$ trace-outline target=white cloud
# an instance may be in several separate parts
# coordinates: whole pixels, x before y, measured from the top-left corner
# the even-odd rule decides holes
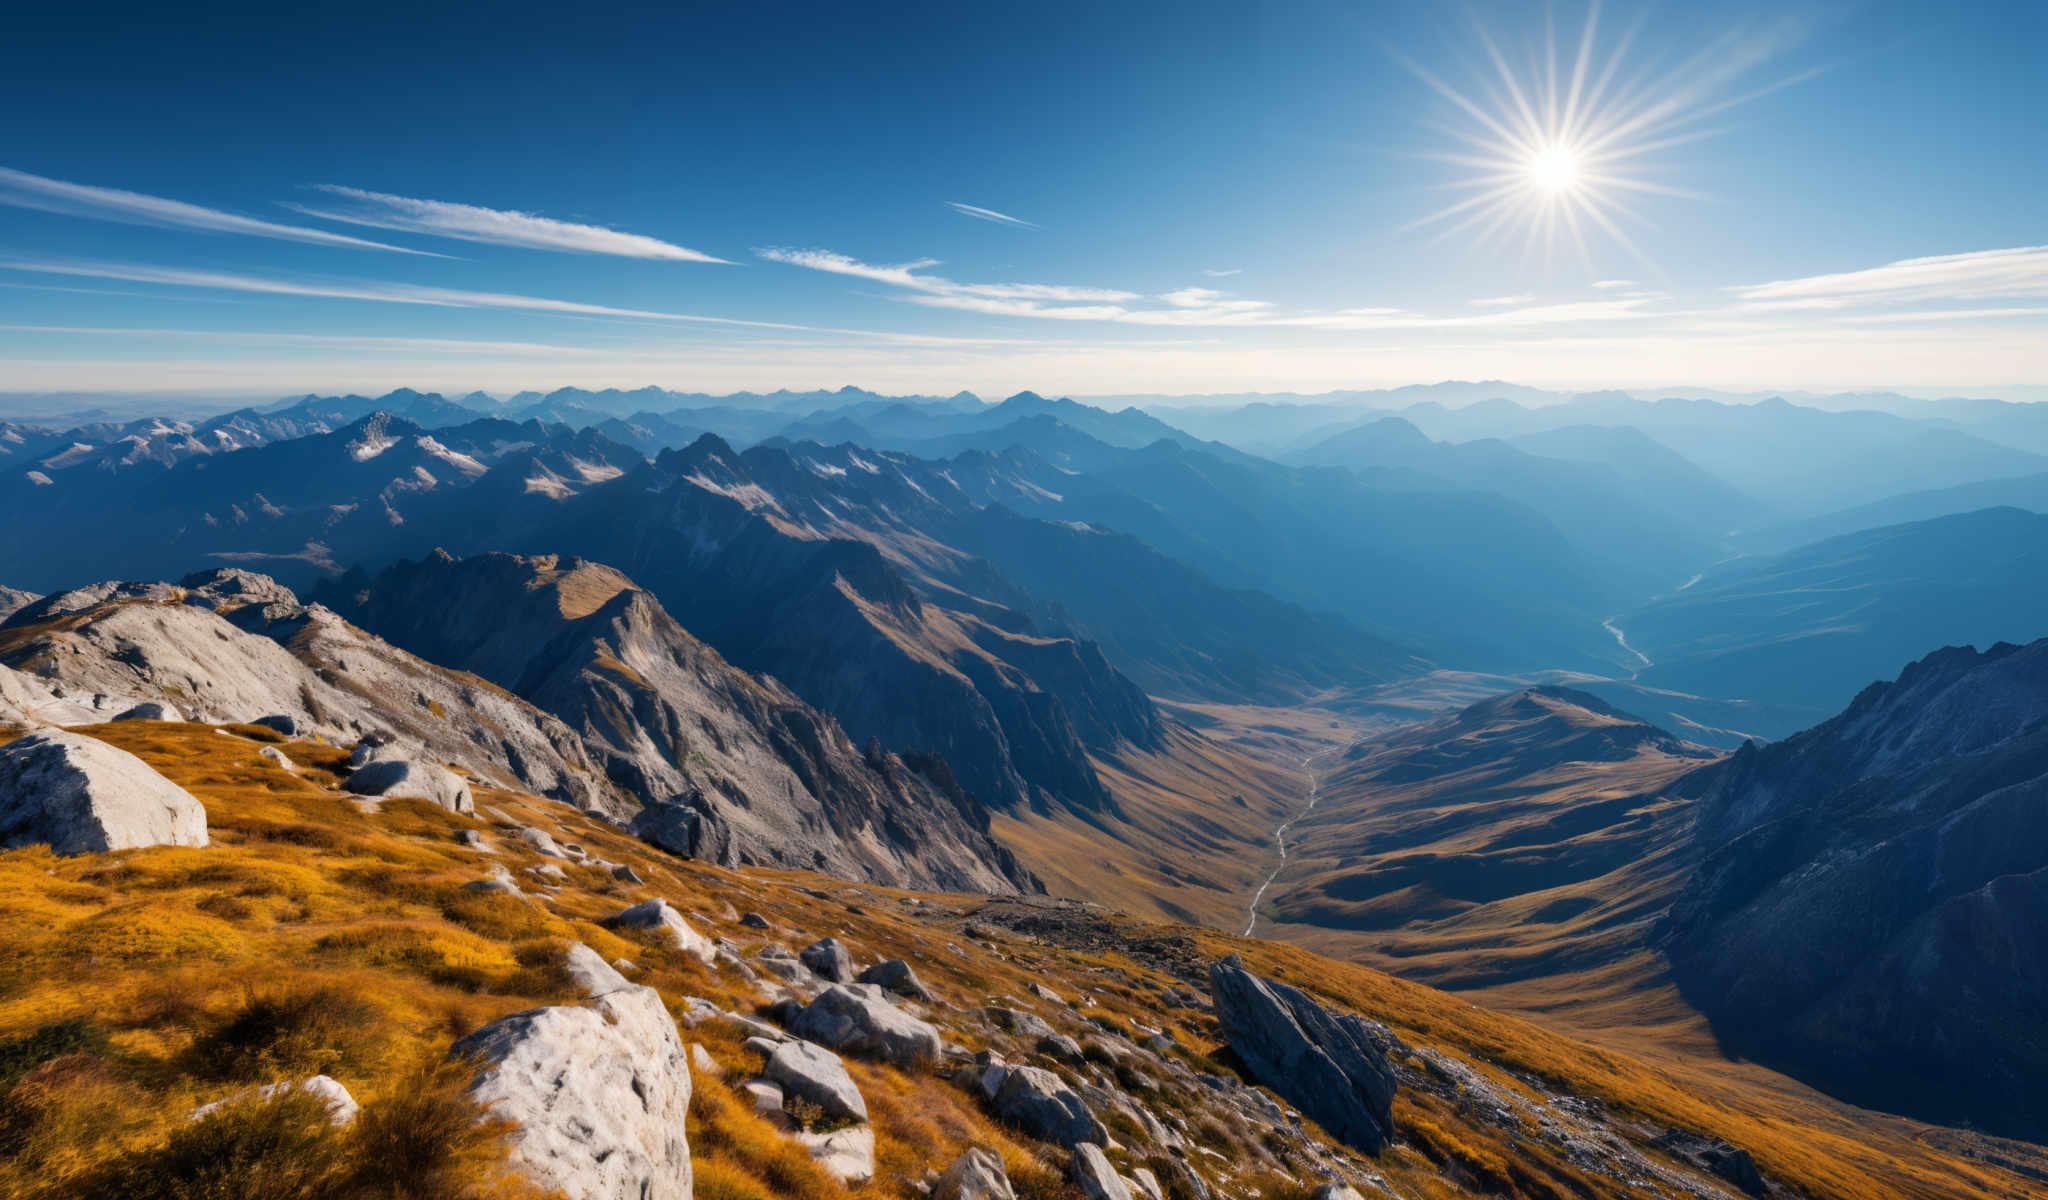
[[[443,256],[316,229],[270,222],[143,193],[72,183],[0,167],[0,204],[118,222],[252,236],[339,247],[376,250],[433,257]]]
[[[324,183],[315,187],[354,205],[340,210],[287,203],[288,208],[318,218],[378,228],[432,235],[473,242],[569,252],[654,260],[724,264],[729,261],[652,237],[591,225],[565,222],[528,213],[433,200],[413,198]]]
[[[906,344],[982,344],[990,339],[945,337],[905,333],[827,327],[626,308],[513,294],[449,289],[419,285],[340,280],[294,280],[223,272],[131,264],[0,258],[0,269],[79,277],[264,294],[358,300],[434,307],[522,310],[581,317],[616,318],[856,336]]]
[[[948,201],[946,206],[958,213],[981,220],[1020,228],[1039,229],[1038,225],[997,211],[973,205]]]
[[[2033,246],[1908,259],[1864,270],[1775,281],[1730,289],[1752,309],[1826,309],[1894,303],[1983,299],[2048,294],[2048,246]]]
[[[938,260],[921,259],[898,265],[871,265],[836,252],[817,249],[762,248],[755,253],[768,260],[825,272],[862,278],[936,296],[967,296],[1003,300],[1024,300],[1075,303],[1117,302],[1141,299],[1138,293],[1103,288],[1015,283],[989,284],[962,284],[936,275],[920,274],[924,269],[939,265]]]
[[[1234,276],[1242,273],[1243,268],[1221,269],[1205,269],[1201,270],[1203,275],[1215,278],[1224,278]]]
[[[1596,281],[1591,284],[1592,288],[1605,290],[1614,289],[1630,288],[1635,286],[1635,281],[1627,279],[1608,279]]]
[[[1114,289],[1020,284],[964,284],[921,272],[938,264],[929,258],[898,265],[872,265],[834,251],[771,249],[756,250],[768,260],[885,283],[915,293],[903,298],[918,305],[998,316],[1067,321],[1093,321],[1152,326],[1266,326],[1349,330],[1508,327],[1616,320],[1635,320],[1657,315],[1645,309],[1651,297],[1629,297],[1574,304],[1525,306],[1528,297],[1504,297],[1480,303],[1503,306],[1500,311],[1462,317],[1432,317],[1392,308],[1362,307],[1294,314],[1281,313],[1268,301],[1236,297],[1214,289],[1190,287],[1152,297],[1161,307],[1138,303],[1148,298],[1138,293]]]
[[[1469,302],[1473,307],[1517,307],[1529,304],[1535,297],[1525,294],[1475,299]]]

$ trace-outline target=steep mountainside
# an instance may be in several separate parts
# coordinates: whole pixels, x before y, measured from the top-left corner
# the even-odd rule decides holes
[[[1038,634],[1021,614],[973,596],[926,597],[874,545],[825,535],[785,511],[729,448],[710,440],[687,453],[667,452],[655,463],[564,505],[559,519],[539,529],[506,531],[506,545],[527,549],[566,547],[623,569],[659,599],[679,621],[743,669],[773,675],[810,703],[835,715],[855,738],[939,752],[980,802],[998,807],[1053,804],[1104,812],[1114,803],[1087,760],[1090,748],[1156,743],[1161,718],[1138,688],[1112,669],[1092,643]]]
[[[806,705],[779,683],[741,673],[675,623],[658,602],[618,571],[592,563],[492,554],[460,560],[440,552],[421,562],[403,562],[372,578],[352,574],[319,593],[346,618],[427,659],[481,675],[567,722],[609,780],[650,807],[633,825],[679,852],[715,862],[763,861],[809,867],[844,877],[982,891],[1033,886],[1029,876],[988,837],[989,812],[962,795],[943,759],[912,756],[909,764],[875,744],[859,752],[832,718]]]
[[[1709,571],[1696,583],[1618,621],[1630,644],[1650,660],[1636,678],[1648,686],[1804,708],[1805,720],[1791,726],[1756,730],[1780,737],[1841,708],[1863,687],[1935,645],[2030,640],[2048,633],[2048,615],[2035,599],[2048,589],[2048,516],[2011,509],[1995,509],[1838,537],[1767,559],[1736,560]]]
[[[1471,988],[1519,978],[1586,970],[1635,952],[1683,878],[1689,804],[1662,794],[1665,785],[1711,760],[1714,755],[1580,691],[1536,687],[1492,698],[1445,717],[1362,742],[1312,763],[1321,773],[1317,803],[1290,829],[1288,859],[1267,894],[1271,935],[1389,966],[1440,985]]]
[[[1697,844],[1705,859],[1670,914],[1664,942],[1686,995],[1711,1017],[1717,1033],[1738,1053],[1755,1055],[1861,1102],[2040,1140],[2048,1131],[2048,820],[2048,639],[2025,646],[1944,649],[1906,668],[1894,682],[1871,685],[1840,716],[1786,741],[1745,750],[1684,784],[1697,799]]]

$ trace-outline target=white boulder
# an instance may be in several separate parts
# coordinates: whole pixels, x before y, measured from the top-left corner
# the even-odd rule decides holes
[[[389,799],[406,798],[423,800],[453,812],[466,814],[475,812],[469,783],[444,767],[407,758],[379,758],[360,766],[349,775],[343,786],[352,793]]]
[[[664,899],[656,898],[629,907],[607,919],[606,925],[664,932],[675,949],[688,953],[707,966],[712,965],[717,956],[717,947],[706,937],[691,927],[681,914]]]
[[[587,1007],[544,1007],[508,1016],[457,1041],[450,1054],[475,1060],[479,1069],[468,1094],[489,1107],[490,1115],[516,1124],[507,1152],[515,1166],[541,1189],[557,1191],[568,1200],[691,1200],[692,1172],[684,1128],[692,1088],[688,1053],[661,999],[653,989],[630,984],[593,952],[580,944],[571,947],[567,972],[590,997]]]
[[[58,854],[119,850],[156,845],[207,846],[206,811],[197,799],[132,754],[89,736],[53,729],[0,746],[0,847],[47,843]]]

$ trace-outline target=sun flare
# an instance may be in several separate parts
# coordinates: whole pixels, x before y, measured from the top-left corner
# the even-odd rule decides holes
[[[1603,51],[1597,0],[1562,55],[1554,28],[1546,23],[1539,41],[1520,56],[1505,51],[1485,27],[1475,29],[1482,56],[1459,86],[1412,61],[1406,65],[1452,106],[1432,127],[1456,143],[1456,148],[1422,155],[1470,170],[1447,186],[1467,194],[1412,223],[1408,228],[1436,228],[1438,241],[1465,236],[1482,249],[1523,232],[1525,254],[1540,250],[1547,260],[1561,247],[1571,247],[1591,271],[1594,239],[1603,238],[1653,270],[1626,227],[1649,228],[1651,223],[1635,202],[1649,196],[1698,196],[1654,178],[1671,167],[1664,153],[1719,131],[1706,120],[1791,80],[1754,87],[1748,78],[1765,60],[1768,42],[1740,29],[1711,40],[1688,59],[1670,65],[1632,61],[1633,31],[1625,32]]]
[[[1541,192],[1555,194],[1568,192],[1578,186],[1580,179],[1578,154],[1567,146],[1551,146],[1540,151],[1528,161],[1526,168],[1530,183]]]

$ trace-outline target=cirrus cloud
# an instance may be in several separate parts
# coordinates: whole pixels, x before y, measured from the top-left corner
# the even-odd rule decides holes
[[[659,239],[594,225],[567,222],[519,211],[403,196],[332,184],[313,185],[344,203],[344,207],[317,207],[288,202],[286,208],[319,219],[482,243],[567,252],[653,260],[731,265],[730,261]]]

